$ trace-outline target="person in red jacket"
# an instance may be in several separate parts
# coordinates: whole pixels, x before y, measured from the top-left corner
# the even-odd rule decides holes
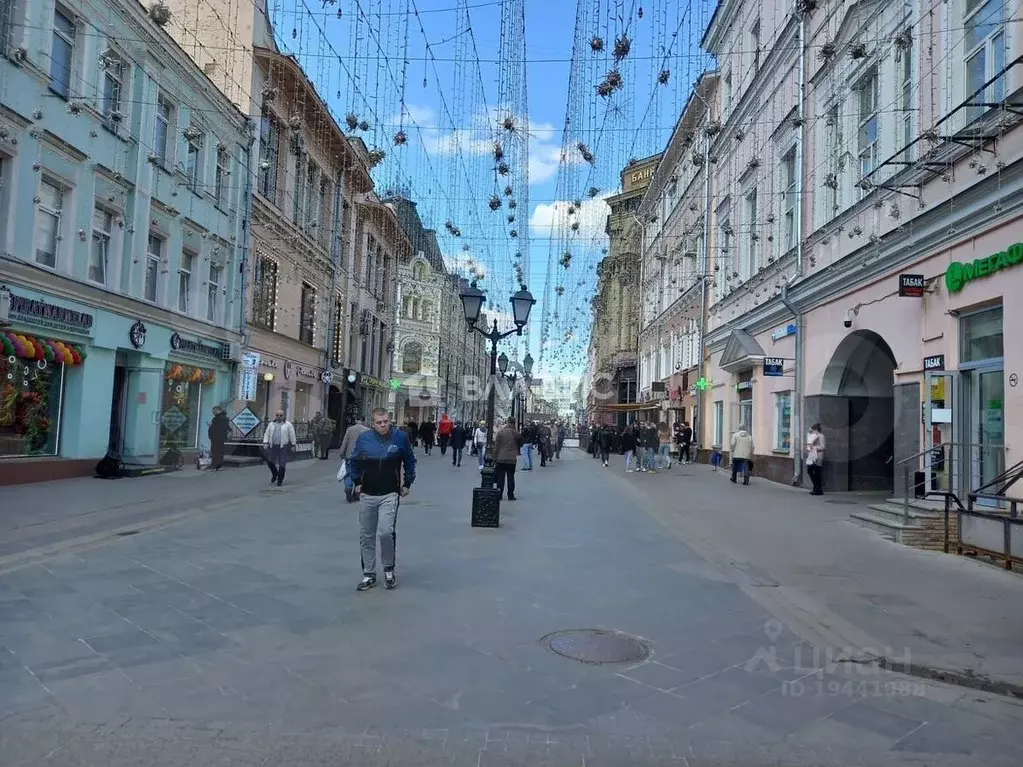
[[[452,431],[454,427],[454,423],[447,413],[443,413],[437,430],[438,440],[442,456],[446,454],[446,449],[450,443]]]

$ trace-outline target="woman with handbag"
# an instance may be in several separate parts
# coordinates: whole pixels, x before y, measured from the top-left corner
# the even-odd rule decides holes
[[[820,423],[815,423],[811,428],[806,439],[806,458],[807,472],[813,484],[812,495],[822,495],[822,469],[826,446],[826,440]]]

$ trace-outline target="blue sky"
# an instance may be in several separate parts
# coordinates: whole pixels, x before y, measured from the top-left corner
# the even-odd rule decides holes
[[[578,374],[584,367],[596,266],[606,246],[602,230],[607,209],[601,198],[617,189],[619,172],[631,157],[642,158],[663,148],[693,82],[705,64],[696,47],[712,7],[709,2],[693,5],[675,0],[393,0],[340,0],[333,4],[300,0],[270,1],[269,12],[282,48],[298,57],[341,123],[352,113],[369,126],[352,132],[387,155],[374,174],[381,190],[400,190],[415,200],[427,225],[437,229],[446,259],[453,270],[486,275],[480,282],[497,311],[505,311],[521,276],[537,300],[526,338],[508,340],[508,354],[532,352],[542,375]],[[603,99],[594,88],[614,68],[622,75],[622,86]],[[616,63],[613,53],[616,38],[629,38],[629,54]],[[558,264],[566,252],[573,256],[567,269]],[[592,164],[582,157],[581,142],[593,156]],[[603,40],[603,50],[593,51],[590,40]],[[525,61],[521,58],[524,8]],[[496,197],[501,206],[492,211],[489,201]],[[500,144],[503,158],[495,158],[495,144]],[[666,70],[668,83],[657,81]]]

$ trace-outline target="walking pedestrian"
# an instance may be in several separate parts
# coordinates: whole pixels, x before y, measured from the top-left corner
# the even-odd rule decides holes
[[[533,454],[537,437],[535,422],[528,422],[521,432],[523,464],[522,471],[529,471],[533,470]]]
[[[487,432],[486,423],[481,421],[473,434],[473,445],[478,457],[480,471],[482,472],[485,462],[486,454]]]
[[[560,460],[562,450],[567,434],[566,427],[562,421],[558,420],[556,424],[555,438],[556,440],[554,447],[555,455],[556,459]]]
[[[416,461],[412,447],[405,433],[392,427],[390,416],[385,408],[377,408],[372,411],[372,429],[361,434],[356,441],[350,467],[355,484],[355,494],[359,501],[359,519],[361,560],[363,576],[357,587],[360,592],[376,586],[376,542],[378,535],[380,542],[380,557],[384,573],[385,588],[392,589],[397,585],[395,571],[396,525],[399,499],[408,495],[415,478]]]
[[[621,446],[624,453],[624,468],[627,473],[631,473],[635,470],[631,467],[636,454],[636,439],[634,431],[630,428],[626,427],[623,432],[621,438]]]
[[[436,425],[432,419],[429,419],[420,426],[419,433],[419,437],[423,443],[425,455],[430,455],[434,446],[436,430]]]
[[[275,420],[268,425],[263,435],[263,443],[267,453],[267,462],[271,472],[271,484],[275,483],[278,487],[282,486],[285,477],[287,461],[291,450],[297,447],[297,438],[293,424],[285,419],[285,412],[279,409],[275,415]]]
[[[515,428],[515,419],[509,418],[502,429],[495,434],[494,441],[495,477],[500,499],[504,491],[507,478],[507,497],[510,502],[516,500],[515,493],[515,472],[521,441],[521,437]]]
[[[352,454],[357,440],[364,432],[369,431],[369,427],[365,424],[365,420],[360,416],[358,420],[345,431],[340,447],[341,460],[350,460]],[[346,500],[351,503],[355,500],[354,485],[352,472],[349,469],[344,480]]]
[[[642,429],[645,458],[645,465],[647,473],[656,473],[660,443],[656,427],[652,421],[647,421]]]
[[[539,449],[541,461],[541,467],[546,467],[548,462],[551,458],[551,452],[552,438],[550,424],[548,420],[539,426]]]
[[[671,435],[667,423],[663,421],[658,424],[657,429],[659,445],[659,464],[661,468],[670,469],[672,464],[671,453]]]
[[[826,440],[820,423],[815,423],[807,434],[806,443],[806,458],[807,472],[811,479],[813,487],[811,491],[811,495],[822,495],[822,470],[826,446]]]
[[[451,439],[451,434],[454,427],[454,422],[447,413],[443,413],[438,428],[438,437],[440,450],[442,456],[446,455],[446,451]]]
[[[230,431],[230,423],[224,410],[216,405],[213,409],[213,417],[208,428],[208,435],[211,447],[211,468],[215,471],[219,471],[222,467],[224,462],[226,442]]]
[[[322,455],[322,433],[324,429],[324,418],[321,411],[317,411],[314,416],[309,422],[309,435],[312,441],[312,459],[319,459]]]
[[[682,425],[680,432],[681,447],[680,452],[680,461],[687,466],[691,461],[691,446],[693,439],[693,431],[689,423],[686,420]]]
[[[465,427],[460,422],[450,421],[452,425],[449,437],[450,443],[452,450],[452,465],[460,468],[462,457],[468,436]]]
[[[743,474],[743,485],[749,485],[750,464],[753,457],[753,438],[746,429],[745,424],[740,424],[736,432],[732,435],[730,443],[730,452],[732,471],[730,481],[736,484],[738,472]]]

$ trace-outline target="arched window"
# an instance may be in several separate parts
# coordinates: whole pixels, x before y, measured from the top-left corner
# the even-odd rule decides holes
[[[413,269],[413,276],[416,281],[425,281],[427,277],[427,267],[423,262],[419,261],[414,264]]]
[[[415,374],[420,372],[422,367],[422,362],[423,348],[419,343],[413,342],[408,344],[404,347],[402,359],[402,372],[408,374]]]

